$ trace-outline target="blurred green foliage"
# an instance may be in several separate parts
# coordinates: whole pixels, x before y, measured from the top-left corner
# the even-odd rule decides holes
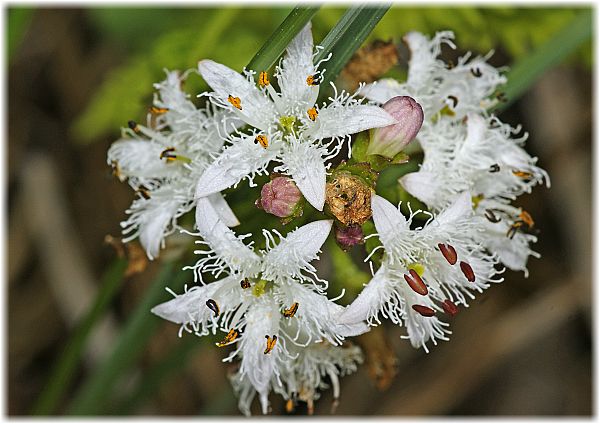
[[[8,60],[11,60],[29,26],[35,9],[30,7],[21,7],[17,8],[12,8],[8,10],[8,23],[6,31]]]
[[[210,57],[240,71],[293,7],[271,8],[250,7],[204,8],[122,8],[116,7],[88,9],[87,15],[101,42],[114,45],[114,50],[122,59],[121,64],[107,74],[105,80],[73,126],[74,138],[84,144],[107,134],[117,135],[120,128],[130,119],[143,119],[152,97],[152,84],[162,79],[164,69],[187,69],[195,67],[198,60]],[[402,35],[409,31],[416,30],[431,34],[439,30],[454,30],[459,47],[484,53],[493,48],[501,49],[514,60],[519,59],[547,40],[573,18],[581,8],[502,7],[482,8],[469,6],[453,7],[406,7],[394,6],[386,14],[369,37],[399,41]],[[345,9],[337,7],[322,7],[313,20],[315,41],[320,42],[342,15]],[[30,16],[30,9],[14,9],[9,11],[9,51],[16,46]],[[206,88],[199,77],[192,77],[186,87],[190,93],[197,93]],[[589,44],[577,58],[587,64],[591,63]]]

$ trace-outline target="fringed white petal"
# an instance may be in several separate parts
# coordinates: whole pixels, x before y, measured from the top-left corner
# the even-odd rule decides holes
[[[366,98],[382,104],[385,103],[393,97],[398,96],[408,95],[407,91],[402,87],[405,87],[395,80],[390,78],[387,78],[376,81],[375,83],[368,84],[361,90],[361,94]]]
[[[371,205],[373,214],[373,218],[378,234],[386,234],[396,230],[398,226],[402,226],[406,225],[406,219],[399,210],[399,209],[383,197],[374,194],[371,199]]]
[[[239,225],[240,223],[233,211],[229,206],[223,195],[220,193],[215,193],[207,196],[213,207],[224,224],[229,227],[233,227]]]
[[[317,139],[321,139],[335,137],[342,137],[360,132],[368,129],[388,126],[397,122],[393,117],[380,107],[371,105],[346,105],[342,106],[333,104],[320,110],[319,114],[312,127],[305,132],[308,136]]]

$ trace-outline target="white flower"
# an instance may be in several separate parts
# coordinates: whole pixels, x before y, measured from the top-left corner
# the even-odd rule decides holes
[[[271,390],[282,390],[282,378],[297,356],[296,351],[312,344],[326,341],[334,345],[340,345],[345,337],[361,334],[369,329],[364,323],[338,324],[332,319],[344,309],[327,298],[323,292],[327,283],[317,277],[315,268],[309,263],[316,258],[331,229],[332,221],[326,220],[313,222],[297,229],[284,237],[276,233],[279,239],[277,244],[273,234],[263,230],[266,240],[266,250],[256,253],[238,237],[221,221],[208,200],[204,198],[197,201],[197,230],[210,250],[196,251],[206,256],[195,264],[196,275],[201,279],[201,272],[209,272],[218,277],[227,272],[227,276],[213,283],[194,287],[172,300],[155,307],[152,312],[166,319],[182,325],[180,332],[187,331],[200,336],[222,330],[228,334],[223,344],[236,344],[236,348],[225,360],[240,358],[239,380],[251,385],[258,394],[264,413],[268,411],[268,395]],[[248,395],[245,390],[240,402],[242,409]]]
[[[372,201],[373,216],[378,236],[383,244],[384,254],[381,267],[360,294],[336,319],[339,324],[350,324],[365,319],[372,325],[380,322],[379,313],[396,324],[407,327],[407,336],[414,347],[422,347],[427,351],[426,341],[448,340],[448,324],[438,319],[438,313],[444,311],[450,315],[457,313],[456,305],[468,306],[466,298],[474,298],[473,292],[482,292],[492,282],[503,281],[495,276],[500,270],[494,268],[498,260],[481,246],[473,242],[473,233],[479,231],[479,227],[473,223],[471,200],[467,193],[463,193],[446,209],[434,219],[430,219],[423,228],[411,229],[411,223],[417,212],[411,214],[408,220],[391,203],[379,196],[373,196]]]
[[[420,171],[403,176],[399,181],[407,191],[426,204],[433,212],[438,212],[452,203],[459,194],[466,191],[476,200],[475,214],[479,217],[480,224],[486,231],[481,234],[480,239],[489,250],[500,257],[501,262],[511,269],[527,272],[526,266],[528,255],[538,255],[529,248],[529,242],[536,242],[536,236],[520,231],[529,225],[522,225],[514,232],[509,229],[523,219],[523,211],[510,204],[522,194],[531,192],[533,186],[546,182],[548,188],[550,182],[546,171],[536,166],[537,158],[530,156],[522,147],[527,137],[526,133],[518,138],[514,138],[521,128],[514,129],[495,118],[469,114],[465,125],[457,125],[442,119],[418,136],[425,155]]]
[[[455,49],[452,39],[455,37],[451,31],[442,31],[430,40],[425,36],[417,32],[408,33],[404,38],[411,52],[407,80],[403,84],[391,79],[383,79],[365,87],[363,95],[382,104],[396,96],[411,96],[422,106],[425,117],[424,126],[428,125],[433,118],[441,114],[455,121],[460,121],[467,113],[484,113],[490,107],[497,103],[497,99],[491,97],[499,86],[507,81],[496,68],[486,63],[492,52],[488,56],[471,58],[471,52],[460,58],[455,66],[451,67],[437,58],[444,44]]]
[[[187,94],[181,90],[181,83],[188,72],[181,76],[177,71],[168,72],[165,81],[155,85],[158,91],[154,100],[154,129],[147,126],[130,123],[131,128],[125,130],[122,138],[111,145],[108,154],[108,162],[121,180],[127,179],[131,186],[140,195],[126,212],[131,215],[122,225],[124,234],[128,234],[124,241],[132,240],[138,236],[150,259],[157,256],[166,236],[177,229],[177,219],[195,206],[195,187],[199,178],[211,161],[211,156],[221,151],[227,134],[235,129],[239,122],[226,111],[199,110],[189,99]],[[227,225],[233,226],[239,223],[224,199],[218,192],[209,197]]]
[[[307,200],[318,210],[323,210],[325,198],[326,159],[336,155],[341,145],[350,135],[367,129],[387,126],[396,122],[389,114],[377,106],[364,104],[356,98],[358,94],[336,93],[328,105],[319,106],[315,103],[318,97],[321,74],[318,70],[320,63],[313,64],[313,42],[309,23],[288,46],[286,56],[277,67],[275,74],[281,92],[276,91],[265,72],[260,72],[258,88],[253,79],[254,72],[246,71],[241,75],[227,67],[209,60],[199,62],[199,72],[214,91],[207,94],[213,103],[232,112],[240,119],[252,127],[252,134],[239,133],[230,137],[231,143],[206,171],[198,183],[196,196],[200,197],[217,192],[234,185],[246,177],[252,182],[253,175],[265,173],[270,161],[276,161],[282,164],[274,170],[290,175]],[[322,141],[331,138],[330,143]]]

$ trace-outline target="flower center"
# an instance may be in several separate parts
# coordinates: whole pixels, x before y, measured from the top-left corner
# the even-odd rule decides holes
[[[289,115],[287,116],[281,116],[279,119],[279,123],[283,131],[289,134],[293,132],[295,128],[297,120],[295,116],[291,116]]]

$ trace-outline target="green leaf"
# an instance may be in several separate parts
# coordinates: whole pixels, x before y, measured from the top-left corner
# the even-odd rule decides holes
[[[35,8],[20,7],[12,7],[8,9],[7,42],[9,62],[12,59],[29,26],[35,11]]]
[[[32,415],[48,415],[54,413],[61,398],[73,379],[77,366],[80,362],[85,345],[95,324],[111,303],[120,288],[127,262],[125,259],[118,259],[112,263],[105,273],[101,281],[100,290],[91,308],[73,332],[62,354],[51,372],[47,384],[32,409]]]
[[[326,69],[323,76],[322,86],[326,86],[329,82],[334,80],[354,53],[361,45],[389,8],[390,5],[373,6],[361,5],[362,6],[353,7],[345,13],[338,23],[325,38],[322,43],[323,49],[316,57],[317,62],[331,54],[331,58],[324,65]]]
[[[296,6],[290,13],[259,50],[248,64],[247,68],[258,72],[262,71],[266,71],[273,66],[285,50],[288,45],[312,18],[321,6],[311,7],[304,7]]]
[[[152,283],[142,300],[137,306],[128,320],[116,343],[115,348],[102,364],[95,369],[75,396],[67,411],[68,415],[95,415],[106,411],[109,397],[112,393],[117,382],[122,373],[127,370],[140,354],[157,327],[161,320],[150,313],[150,309],[166,299],[168,295],[165,290],[165,286],[169,286],[174,291],[181,290],[185,282],[191,279],[188,273],[182,272],[174,273],[175,264],[167,263],[163,267],[158,275]]]
[[[544,72],[563,61],[576,51],[584,43],[591,39],[593,30],[592,25],[593,14],[591,9],[586,9],[578,14],[569,24],[531,54],[518,62],[507,75],[508,82],[504,89],[507,102],[499,104],[497,110],[505,109],[523,94]]]

